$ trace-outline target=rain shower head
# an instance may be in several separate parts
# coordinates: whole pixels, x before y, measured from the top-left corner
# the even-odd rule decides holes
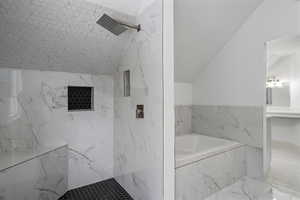
[[[131,25],[121,22],[118,21],[112,18],[106,14],[105,14],[97,21],[97,25],[98,24],[112,33],[118,36],[122,33],[129,29],[134,29],[138,31],[138,33],[141,29],[141,25]]]

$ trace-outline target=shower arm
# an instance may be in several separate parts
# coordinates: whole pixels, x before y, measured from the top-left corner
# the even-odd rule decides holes
[[[141,30],[141,25],[140,24],[138,25],[129,25],[125,23],[119,21],[119,24],[123,26],[125,26],[129,28],[137,30],[137,32],[140,32]]]

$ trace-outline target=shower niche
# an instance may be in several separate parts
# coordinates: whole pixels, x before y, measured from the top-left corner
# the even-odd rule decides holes
[[[123,85],[124,89],[123,87],[124,93],[124,97],[130,97],[130,88],[131,90],[130,81],[130,70],[127,70],[123,72],[123,83],[124,81]]]
[[[68,111],[92,111],[94,108],[94,100],[93,102],[94,96],[94,89],[93,87],[73,86],[68,86]]]

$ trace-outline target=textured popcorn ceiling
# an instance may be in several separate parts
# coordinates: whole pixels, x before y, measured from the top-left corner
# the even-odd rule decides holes
[[[85,0],[87,1],[95,3],[100,5],[105,6],[110,8],[124,13],[130,15],[135,16],[141,14],[141,12],[154,2],[154,0]]]
[[[132,32],[129,31],[117,37],[95,23],[104,12],[109,14],[116,18],[133,22],[134,19],[128,15],[103,7],[98,4],[90,3],[85,0],[0,0],[0,67],[49,70],[92,73],[111,74],[115,69],[119,63],[123,48],[127,43]]]

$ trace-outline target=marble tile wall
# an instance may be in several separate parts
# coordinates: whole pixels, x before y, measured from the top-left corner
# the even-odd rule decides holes
[[[212,195],[206,199],[204,200],[245,200],[253,199],[258,200],[273,200],[277,199],[282,200],[298,200],[300,199],[298,195],[294,195],[293,193],[283,191],[273,187],[268,183],[258,180],[245,177],[236,183],[228,187],[223,189],[223,190]]]
[[[232,140],[255,147],[262,148],[263,140],[263,107],[257,107],[235,106],[210,106],[192,105],[192,130],[193,132],[209,136],[217,137]]]
[[[205,200],[237,200],[246,199],[267,200],[281,199],[279,200],[295,199],[290,197],[293,195],[287,196],[279,194],[277,190],[272,188],[270,184],[260,181],[245,177],[241,179],[241,180],[234,184],[217,193],[213,194]]]
[[[247,146],[246,148],[246,152],[247,166],[246,164],[247,170],[247,176],[251,178],[258,179],[263,179],[264,177],[263,158],[263,152],[262,148],[259,148]]]
[[[176,136],[188,134],[191,134],[192,132],[192,106],[186,105],[178,105],[176,106],[175,107],[175,130]]]
[[[67,191],[68,185],[68,151],[66,146],[41,156],[35,158],[26,162],[11,168],[4,170],[0,171],[0,199],[3,200],[56,200],[60,197]]]
[[[195,199],[202,200],[227,186],[235,183],[244,177],[249,177],[258,180],[263,179],[262,152],[261,148],[256,148],[245,145],[244,146],[219,154],[176,169],[176,200],[191,200]]]
[[[109,178],[113,176],[113,81],[111,76],[100,76],[84,74],[57,72],[26,70],[0,69],[0,151],[22,151],[28,149],[34,148],[39,145],[46,145],[62,141],[69,145],[69,189],[78,187],[100,181]],[[94,87],[94,111],[78,112],[68,112],[67,107],[67,85],[78,86],[90,86]]]
[[[202,200],[225,187],[234,183],[246,175],[246,166],[247,162],[245,154],[245,146],[242,147],[201,160],[192,164],[181,167],[176,169],[176,200],[194,200],[192,199]]]
[[[114,170],[114,174],[116,179],[131,195],[136,200],[162,200],[163,198],[163,100],[162,71],[162,0],[154,0],[137,19],[138,23],[142,24],[142,31],[133,35],[123,54],[121,65],[115,74],[114,79]],[[131,73],[131,97],[123,97],[123,77],[122,72],[129,69]],[[144,119],[136,119],[136,104],[144,104]]]

